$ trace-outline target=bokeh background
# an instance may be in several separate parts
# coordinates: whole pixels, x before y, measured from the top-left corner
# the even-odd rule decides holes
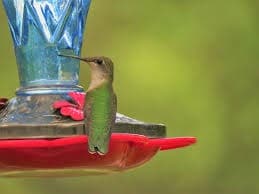
[[[176,193],[181,194],[227,194],[231,193],[240,194],[246,193],[253,194],[259,193],[259,156],[258,152],[259,144],[258,133],[259,123],[259,89],[259,37],[259,1],[253,0],[220,0],[214,1],[206,0],[165,0],[161,1],[135,0],[93,0],[88,19],[87,29],[85,35],[83,50],[83,55],[106,55],[112,57],[116,64],[115,75],[115,86],[119,102],[119,111],[128,115],[146,121],[164,123],[168,126],[168,136],[194,136],[198,137],[198,143],[194,146],[167,152],[161,152],[147,164],[134,170],[123,173],[105,176],[58,179],[0,179],[1,193],[8,194],[28,194],[32,193],[45,194],[59,193],[66,194],[76,193],[103,194],[115,194],[119,193],[130,194],[155,194],[159,193],[170,194]],[[1,96],[11,97],[18,86],[18,79],[15,58],[12,46],[12,42],[2,4],[0,4],[0,64],[1,68],[0,83]],[[81,84],[87,88],[89,69],[83,66],[81,72]]]

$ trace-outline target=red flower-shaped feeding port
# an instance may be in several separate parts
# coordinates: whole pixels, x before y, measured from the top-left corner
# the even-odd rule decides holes
[[[8,103],[8,99],[6,98],[0,98],[0,112]]]
[[[74,120],[77,121],[85,120],[84,119],[84,110],[83,110],[85,102],[85,95],[87,94],[80,92],[69,92],[68,95],[71,99],[71,102],[65,100],[61,100],[57,101],[53,104],[53,108],[59,110],[61,115],[69,117]]]

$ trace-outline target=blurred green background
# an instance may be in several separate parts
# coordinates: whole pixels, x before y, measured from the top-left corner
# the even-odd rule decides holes
[[[259,142],[258,136],[259,118],[259,92],[258,88],[259,80],[259,34],[259,1],[253,0],[231,0],[227,1],[177,0],[150,1],[146,0],[93,0],[89,15],[83,50],[83,55],[106,55],[112,57],[116,64],[115,75],[115,87],[119,101],[118,108],[120,112],[145,121],[164,123],[168,126],[168,136],[196,136],[199,143],[191,147],[160,153],[147,164],[139,168],[123,173],[105,176],[59,179],[0,179],[1,193],[6,194],[27,194],[34,193],[43,194],[56,193],[69,194],[73,193],[106,194],[115,194],[119,193],[130,194],[140,193],[145,194],[170,193],[187,194],[227,194],[231,193],[240,194],[246,193],[253,194],[259,193],[259,156],[258,152]],[[6,17],[1,3],[0,8],[0,36],[1,96],[11,97],[18,86],[18,79],[15,59]],[[89,71],[87,67],[82,67],[81,74],[81,84],[87,88]]]

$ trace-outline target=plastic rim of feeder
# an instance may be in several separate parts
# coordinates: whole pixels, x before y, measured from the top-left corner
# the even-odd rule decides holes
[[[141,135],[127,134],[112,134],[109,151],[107,155],[101,156],[97,154],[89,154],[87,150],[87,137],[81,136],[55,139],[21,140],[0,140],[0,155],[2,156],[0,159],[0,176],[9,177],[64,177],[90,175],[98,175],[124,171],[142,165],[148,161],[159,151],[168,150],[188,146],[196,142],[196,139],[192,137],[168,138],[163,138],[151,139]]]

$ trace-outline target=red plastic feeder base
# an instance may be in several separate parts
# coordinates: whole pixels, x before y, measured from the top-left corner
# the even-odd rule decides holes
[[[66,138],[52,139],[17,140],[0,140],[0,176],[11,177],[48,177],[53,176],[60,177],[103,174],[127,170],[141,165],[148,161],[159,151],[173,149],[190,145],[196,142],[196,139],[192,137],[176,138],[172,138],[150,139],[142,135],[128,134],[122,134],[116,133],[111,136],[110,149],[107,155],[102,156],[95,154],[89,154],[87,148],[87,137],[83,136],[78,136]]]

